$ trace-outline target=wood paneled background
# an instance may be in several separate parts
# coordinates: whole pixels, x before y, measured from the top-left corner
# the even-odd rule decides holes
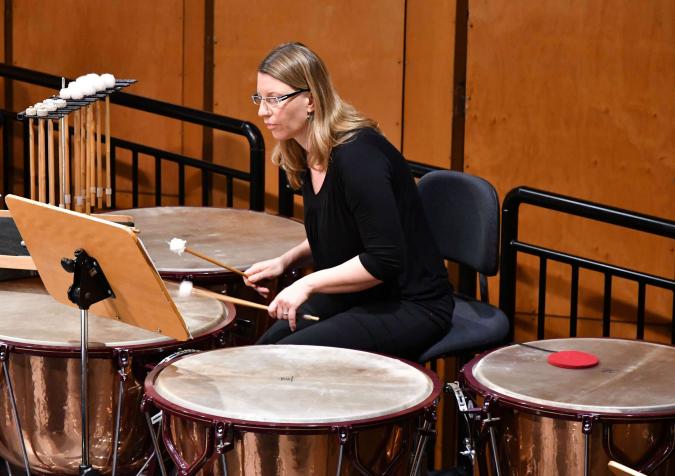
[[[526,185],[675,220],[675,1],[592,0],[588,2],[508,0],[324,0],[316,3],[298,0],[101,0],[1,0],[3,59],[16,65],[58,75],[74,77],[94,70],[140,80],[128,92],[252,121],[263,129],[268,153],[275,144],[258,119],[249,97],[255,89],[256,65],[273,46],[286,41],[303,41],[323,57],[342,96],[379,122],[385,134],[411,160],[443,167],[455,166],[493,182],[502,199],[515,186]],[[671,241],[523,207],[521,240],[667,277],[675,276],[675,244]],[[128,139],[228,165],[247,167],[246,142],[225,134],[205,135],[201,129],[116,106],[113,111],[113,135]],[[523,258],[519,265],[516,339],[533,339],[538,263]],[[552,264],[547,291],[548,338],[567,334],[569,270]],[[581,273],[580,335],[600,335],[602,278],[591,273]],[[614,287],[612,335],[635,336],[636,286],[618,280]],[[668,342],[672,294],[650,290],[647,295],[648,340]],[[469,15],[466,39],[466,102],[453,98],[455,53],[463,47],[456,40],[457,7],[468,4]],[[53,92],[17,83],[8,91],[1,82],[3,106],[17,111]],[[453,114],[466,111],[463,153],[452,156]],[[266,174],[266,208],[276,212],[277,170],[268,162]],[[129,158],[121,157],[119,188],[129,190]],[[152,173],[142,179],[148,194],[141,204],[152,205]],[[199,196],[199,178],[194,176],[187,187],[196,204]],[[236,206],[246,206],[247,189],[237,188]],[[490,282],[493,303],[498,299],[496,280]],[[175,204],[175,194],[168,190],[165,205]],[[217,194],[213,205],[225,205],[224,194]],[[16,149],[12,159],[20,167],[20,147]],[[118,202],[130,204],[128,194],[120,193]]]
[[[453,84],[457,3],[443,0],[302,1],[298,0],[157,0],[140,2],[125,0],[82,1],[3,0],[3,54],[15,65],[72,77],[95,70],[140,79],[129,92],[248,120],[261,125],[248,96],[255,90],[255,68],[262,57],[276,44],[292,40],[304,41],[323,57],[342,96],[379,122],[385,134],[409,159],[442,167],[459,166],[494,183],[502,199],[515,186],[526,185],[671,219],[675,216],[675,4],[668,0],[645,2],[598,0],[592,2],[468,0],[466,131],[463,157],[451,157],[453,112],[463,107],[453,102]],[[671,242],[579,219],[568,219],[524,207],[521,236],[528,241],[668,277],[675,274],[675,245]],[[204,135],[199,128],[118,107],[113,110],[114,135],[201,158],[204,151],[213,150],[206,160],[245,168],[247,161],[245,141],[225,134]],[[538,297],[530,285],[537,273],[536,264],[524,259],[519,267],[518,338],[531,338],[531,324]],[[613,314],[618,335],[632,335],[635,286],[617,281]],[[647,294],[649,338],[660,341],[672,306],[672,296],[654,291]],[[582,275],[581,312],[588,334],[599,333],[598,277]],[[567,313],[569,271],[553,267],[547,299],[551,316]],[[8,107],[18,110],[52,92],[15,82]],[[268,163],[266,175],[267,209],[276,210],[277,170]],[[128,158],[121,157],[119,188],[129,189]],[[197,176],[188,185],[196,202],[200,184]],[[236,206],[245,206],[246,188],[241,185]],[[565,330],[564,322],[551,328],[551,337]],[[271,136],[263,129],[268,152],[274,147]],[[153,178],[149,173],[142,181],[149,193]],[[167,191],[166,205],[175,203],[174,193]],[[224,195],[218,194],[214,205],[224,205]],[[122,191],[118,199],[123,205],[129,199]],[[492,282],[492,296],[497,299],[497,286]],[[152,204],[150,193],[142,204]]]

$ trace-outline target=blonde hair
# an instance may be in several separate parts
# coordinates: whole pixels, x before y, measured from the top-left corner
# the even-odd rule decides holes
[[[365,117],[352,106],[342,100],[335,90],[323,61],[313,51],[298,42],[279,45],[271,51],[259,65],[258,72],[266,74],[296,89],[308,89],[314,99],[314,112],[308,116],[308,147],[311,152],[308,158],[305,150],[294,139],[279,141],[272,153],[272,161],[286,172],[290,185],[297,190],[302,184],[302,176],[307,167],[323,170],[328,168],[332,148],[350,140],[359,129],[369,127],[379,130],[376,122]]]

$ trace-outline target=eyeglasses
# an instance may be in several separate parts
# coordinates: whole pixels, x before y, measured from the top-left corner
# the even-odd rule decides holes
[[[257,94],[251,96],[252,100],[255,105],[259,105],[263,102],[266,102],[268,106],[274,107],[278,106],[284,101],[301,93],[305,92],[309,92],[309,89],[301,89],[291,93],[280,96],[263,97]]]

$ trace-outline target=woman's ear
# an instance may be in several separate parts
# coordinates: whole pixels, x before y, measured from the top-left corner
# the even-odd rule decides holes
[[[315,108],[313,96],[311,92],[309,92],[307,97],[308,97],[307,111],[309,115],[310,114],[314,112]]]

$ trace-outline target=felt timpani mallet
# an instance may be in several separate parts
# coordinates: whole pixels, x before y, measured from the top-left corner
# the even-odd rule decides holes
[[[188,253],[192,255],[228,270],[243,277],[249,277],[245,273],[238,269],[208,256],[200,253],[186,246],[186,241],[179,238],[173,238],[169,243],[170,250],[180,256],[184,253]]]
[[[97,101],[95,105],[96,111],[95,123],[96,133],[96,202],[98,209],[103,208],[103,169],[102,146],[102,140],[101,131],[102,127],[101,118],[101,106],[100,101]],[[97,93],[105,91],[106,87],[104,80],[97,74],[93,73],[88,75],[87,74]]]
[[[73,114],[74,119],[73,149],[73,187],[75,203],[73,209],[77,211],[82,211],[81,182],[81,156],[80,147],[81,143],[80,138],[80,110],[76,110]]]
[[[83,184],[83,174],[84,152],[82,146],[82,110],[78,109],[73,112],[74,121],[73,128],[73,191],[75,203],[74,202],[73,209],[79,212],[83,212],[83,198],[82,194]],[[75,101],[80,101],[83,97],[83,92],[76,82],[70,82],[67,89],[69,91],[63,92]]]
[[[44,119],[48,114],[48,110],[42,105],[36,105],[36,109],[38,118],[37,124],[38,130],[38,180],[39,184],[38,189],[38,200],[43,203],[45,203],[47,198],[46,181],[45,143],[45,129]]]
[[[86,161],[85,194],[85,209],[87,214],[91,213],[93,198],[92,190],[95,190],[93,184],[93,169],[94,167],[93,140],[92,136],[93,132],[93,117],[92,106],[88,105],[86,108],[86,141],[85,145],[86,151]]]
[[[106,145],[105,149],[106,165],[106,187],[105,191],[106,199],[106,206],[111,208],[112,204],[111,166],[111,154],[110,125],[110,100],[109,95],[106,95],[105,100],[105,137]],[[106,73],[100,76],[107,90],[112,90],[115,86],[115,78],[112,74]]]
[[[30,197],[32,200],[36,200],[37,193],[36,184],[36,172],[35,155],[34,132],[33,130],[34,126],[34,118],[37,114],[35,107],[28,107],[26,110],[26,115],[28,118],[29,163],[30,185],[29,184],[30,192]]]
[[[65,161],[64,176],[65,174],[64,199],[65,208],[70,209],[71,207],[71,184],[70,177],[71,171],[70,148],[69,116],[67,113],[63,118],[64,153]]]
[[[58,124],[59,128],[58,141],[59,187],[59,207],[65,208],[66,182],[66,167],[67,159],[65,147],[66,134],[65,125],[65,114],[59,114]],[[54,102],[58,110],[66,106],[66,100],[58,98]]]
[[[49,204],[53,206],[56,202],[56,179],[55,164],[54,141],[54,133],[53,120],[50,118],[47,119],[47,169],[49,182],[48,184]],[[55,111],[56,107],[53,101],[45,101],[49,114]]]
[[[106,207],[112,207],[112,195],[111,172],[111,149],[110,126],[110,100],[109,96],[106,96],[105,101],[105,136],[106,146],[105,150],[106,164],[106,189],[105,187],[106,203]]]
[[[100,102],[97,101],[96,106],[96,173],[97,171],[96,190],[97,205],[98,209],[103,208],[103,173],[102,150],[101,125],[101,113]]]
[[[86,212],[86,200],[87,178],[87,162],[86,137],[86,109],[82,108],[80,111],[80,180],[80,192],[82,200],[82,212]]]
[[[218,293],[204,289],[194,287],[192,281],[182,281],[179,288],[179,297],[188,297],[193,294],[213,298],[217,300],[230,303],[252,308],[268,311],[269,307],[265,305]],[[298,314],[297,316],[300,318],[311,321],[320,321],[319,317],[307,314]]]

